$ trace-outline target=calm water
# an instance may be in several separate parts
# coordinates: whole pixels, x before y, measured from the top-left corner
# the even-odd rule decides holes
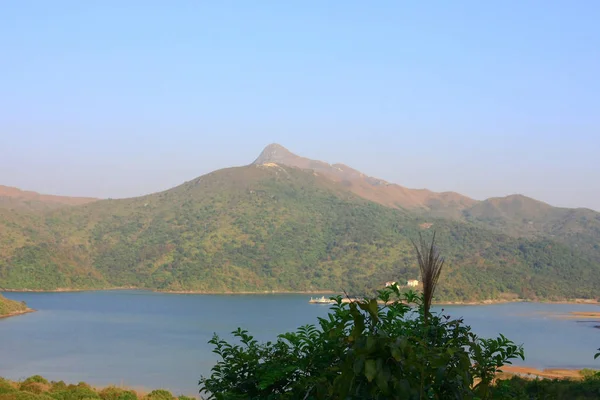
[[[224,336],[241,325],[262,340],[274,338],[278,333],[294,329],[300,325],[315,322],[317,317],[327,314],[328,307],[308,304],[309,295],[187,295],[165,294],[141,291],[107,291],[70,293],[3,293],[6,297],[26,302],[38,312],[0,320],[0,375],[17,380],[37,373],[51,379],[72,382],[84,381],[99,385],[122,384],[138,388],[167,388],[178,394],[196,394],[199,375],[208,374],[216,359],[207,343],[214,331]],[[565,313],[571,311],[600,311],[600,306],[522,303],[481,306],[449,306],[444,309],[452,316],[461,316],[480,335],[486,337],[496,336],[500,332],[517,342],[525,345],[526,361],[521,364],[537,367],[598,368],[600,363],[593,360],[594,350],[600,347],[600,329],[593,328],[593,324],[553,318],[546,313]]]

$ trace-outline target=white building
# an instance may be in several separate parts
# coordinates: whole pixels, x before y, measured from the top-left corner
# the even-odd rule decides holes
[[[410,287],[415,287],[419,285],[419,281],[417,280],[408,280],[406,285]]]

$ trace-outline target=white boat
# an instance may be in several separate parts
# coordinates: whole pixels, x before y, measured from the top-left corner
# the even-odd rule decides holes
[[[331,304],[335,302],[332,300],[323,296],[319,298],[311,298],[309,302],[309,303],[316,304]]]

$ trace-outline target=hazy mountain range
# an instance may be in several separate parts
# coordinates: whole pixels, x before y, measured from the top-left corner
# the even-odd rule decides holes
[[[26,210],[46,210],[59,208],[65,206],[79,205],[89,203],[98,200],[97,198],[60,196],[40,194],[32,191],[24,191],[18,188],[0,185],[0,207],[9,209]]]
[[[454,192],[439,193],[420,189],[410,189],[365,175],[343,164],[330,164],[297,156],[278,144],[271,144],[250,165],[216,171],[160,193],[130,199],[102,200],[41,195],[0,186],[0,287],[15,289],[97,288],[125,286],[161,289],[227,292],[276,290],[305,291],[345,289],[359,293],[382,285],[385,281],[418,278],[409,239],[436,230],[440,236],[440,246],[449,259],[439,296],[449,299],[479,299],[505,296],[556,298],[598,297],[600,284],[600,214],[591,210],[560,208],[520,195],[478,201]]]

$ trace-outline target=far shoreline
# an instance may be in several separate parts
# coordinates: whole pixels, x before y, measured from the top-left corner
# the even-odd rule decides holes
[[[345,297],[344,293],[340,293],[333,290],[299,291],[266,290],[262,291],[212,291],[190,290],[162,290],[146,288],[132,287],[113,287],[109,288],[84,288],[86,289],[74,288],[40,289],[10,289],[0,288],[0,292],[11,293],[66,293],[89,292],[122,291],[130,290],[135,291],[144,291],[168,294],[191,295],[277,295],[283,294],[326,295],[336,296],[338,295]],[[596,299],[583,299],[579,298],[566,300],[530,299],[513,298],[509,299],[492,299],[468,301],[434,301],[432,305],[441,306],[471,306],[492,305],[514,303],[564,304],[569,305],[600,305],[600,301]]]

